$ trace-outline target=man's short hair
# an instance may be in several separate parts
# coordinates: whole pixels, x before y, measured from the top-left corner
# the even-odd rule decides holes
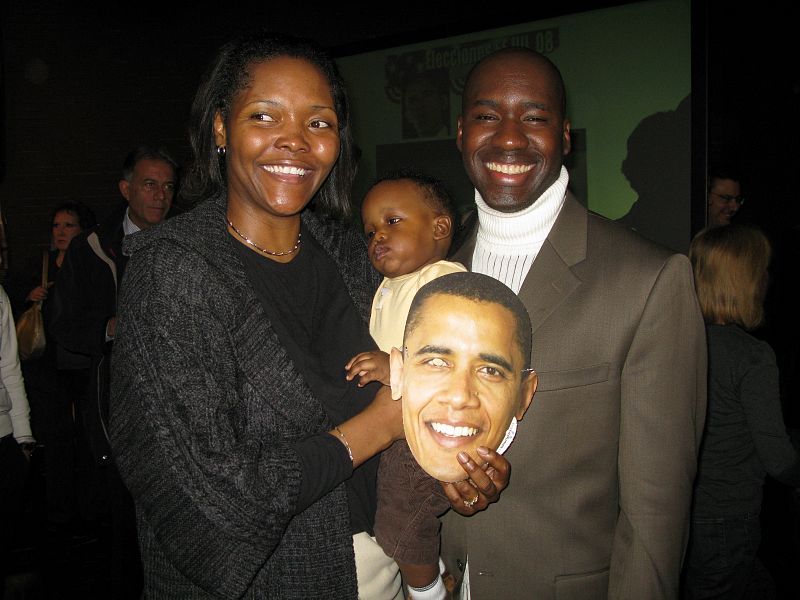
[[[411,304],[405,326],[404,339],[408,337],[416,327],[420,319],[420,310],[427,299],[438,294],[455,296],[478,302],[496,303],[506,308],[514,315],[516,323],[515,340],[522,353],[525,369],[530,368],[530,362],[532,346],[532,328],[529,315],[523,303],[513,291],[500,281],[490,276],[472,272],[456,272],[439,277],[422,286],[416,294]]]
[[[558,107],[560,111],[562,119],[566,119],[566,109],[567,101],[566,88],[561,72],[554,62],[545,55],[537,51],[527,47],[519,46],[510,46],[498,50],[488,55],[472,66],[468,72],[466,77],[462,95],[462,114],[467,110],[463,103],[467,100],[469,87],[474,74],[485,62],[495,59],[501,59],[505,55],[525,55],[538,61],[548,69],[552,78],[558,98]]]
[[[730,180],[735,181],[741,184],[741,177],[738,169],[732,165],[717,165],[709,168],[707,176],[707,191],[710,191],[717,180]]]
[[[130,183],[136,164],[142,160],[155,160],[165,162],[171,166],[177,179],[179,171],[179,165],[164,148],[145,145],[140,145],[129,153],[125,158],[122,169],[122,178]]]

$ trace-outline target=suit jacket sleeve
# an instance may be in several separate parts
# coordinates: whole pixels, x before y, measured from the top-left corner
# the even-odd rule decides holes
[[[706,403],[706,355],[705,332],[694,289],[691,268],[685,255],[674,255],[667,259],[652,288],[623,366],[618,464],[619,474],[619,514],[614,538],[610,571],[609,598],[677,598],[681,565],[688,534],[689,516],[699,443],[704,423]]]

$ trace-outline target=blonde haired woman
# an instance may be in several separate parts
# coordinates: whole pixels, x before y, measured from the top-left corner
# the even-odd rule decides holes
[[[769,576],[756,557],[761,535],[759,519],[764,481],[767,474],[789,485],[800,486],[800,460],[786,432],[781,411],[776,360],[770,345],[747,333],[763,322],[763,302],[766,291],[771,250],[767,237],[757,228],[737,225],[702,230],[691,243],[690,252],[699,302],[707,325],[708,361],[708,409],[705,432],[700,452],[693,503],[690,539],[684,570],[684,598],[741,598],[759,570],[760,578]]]

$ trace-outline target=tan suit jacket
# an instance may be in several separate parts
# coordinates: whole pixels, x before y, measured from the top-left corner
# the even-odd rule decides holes
[[[442,554],[449,571],[460,578],[468,554],[472,600],[530,598],[541,600],[624,598],[646,600],[678,597],[679,574],[687,537],[691,494],[706,405],[706,337],[687,257],[656,245],[629,230],[587,210],[570,194],[519,292],[533,323],[532,363],[539,376],[539,388],[507,455],[512,467],[510,483],[496,504],[468,519],[450,511],[443,519]],[[471,268],[475,232],[453,258]]]

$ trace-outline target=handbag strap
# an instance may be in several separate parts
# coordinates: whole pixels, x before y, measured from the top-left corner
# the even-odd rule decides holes
[[[43,250],[42,275],[42,284],[41,282],[42,287],[46,288],[48,283],[49,254],[48,250]]]

